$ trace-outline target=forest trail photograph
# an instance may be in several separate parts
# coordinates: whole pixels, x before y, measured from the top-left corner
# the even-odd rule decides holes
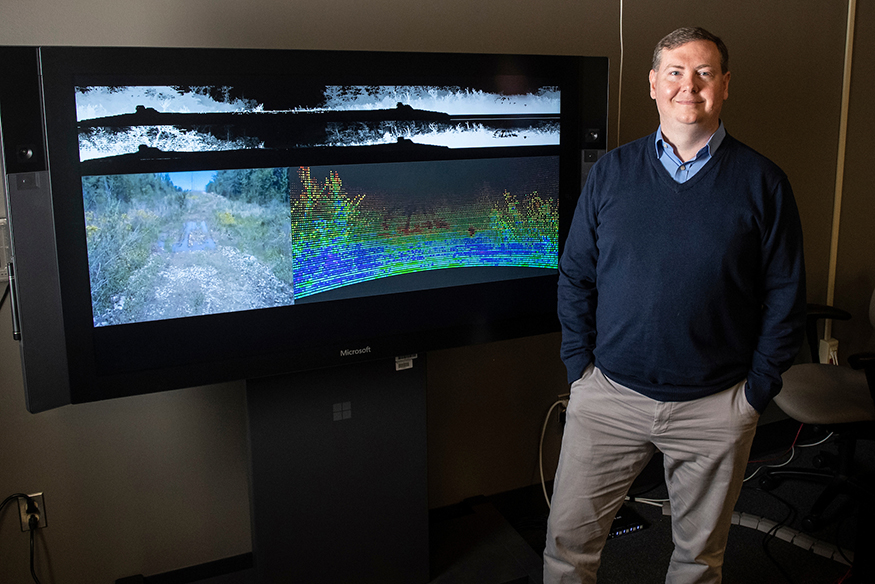
[[[83,183],[94,324],[101,326],[220,313],[295,304],[289,256],[289,214],[285,170],[259,169],[248,172],[216,173],[207,191],[185,190],[174,184],[168,174],[150,174],[83,177]],[[246,184],[258,182],[259,201],[248,196]],[[263,187],[274,178],[278,188],[273,192]]]

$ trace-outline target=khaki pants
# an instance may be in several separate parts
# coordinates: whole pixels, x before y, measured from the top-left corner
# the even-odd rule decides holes
[[[572,386],[560,456],[555,481],[544,558],[544,584],[595,583],[601,555],[612,521],[635,477],[643,470],[657,448],[664,454],[665,478],[671,504],[674,550],[665,580],[669,584],[716,584],[721,581],[723,557],[734,507],[740,490],[759,415],[744,396],[744,383],[705,398],[682,402],[658,402],[611,381],[591,365]]]

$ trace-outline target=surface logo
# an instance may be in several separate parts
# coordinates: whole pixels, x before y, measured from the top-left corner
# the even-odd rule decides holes
[[[343,402],[341,403],[337,403],[333,405],[333,421],[340,421],[352,418],[351,406],[351,402]]]

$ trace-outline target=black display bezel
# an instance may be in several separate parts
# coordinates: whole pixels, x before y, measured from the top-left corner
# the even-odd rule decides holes
[[[488,80],[498,75],[520,75],[555,80],[562,94],[560,162],[560,250],[582,182],[583,151],[604,151],[607,119],[607,58],[566,56],[211,49],[76,47],[2,47],[5,89],[0,95],[6,177],[47,170],[50,179],[51,219],[57,272],[52,277],[60,302],[63,333],[68,388],[26,386],[32,410],[226,381],[343,364],[351,361],[394,356],[557,331],[554,275],[344,299],[293,306],[94,328],[92,318],[74,101],[74,86],[111,79],[137,84],[154,83],[205,85],[222,79],[246,76],[258,78],[324,76],[345,80],[389,78],[430,79],[464,75]],[[22,355],[26,379],[28,369],[51,366]],[[45,274],[18,273],[37,287]],[[15,247],[15,216],[11,214],[14,254],[30,253]],[[21,160],[22,144],[35,151],[29,159]],[[23,323],[23,337],[40,335]]]

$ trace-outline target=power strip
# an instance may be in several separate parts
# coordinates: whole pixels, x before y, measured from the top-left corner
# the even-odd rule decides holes
[[[633,509],[627,505],[623,505],[617,513],[610,529],[608,539],[611,539],[639,531],[648,527],[649,523],[644,519]]]

